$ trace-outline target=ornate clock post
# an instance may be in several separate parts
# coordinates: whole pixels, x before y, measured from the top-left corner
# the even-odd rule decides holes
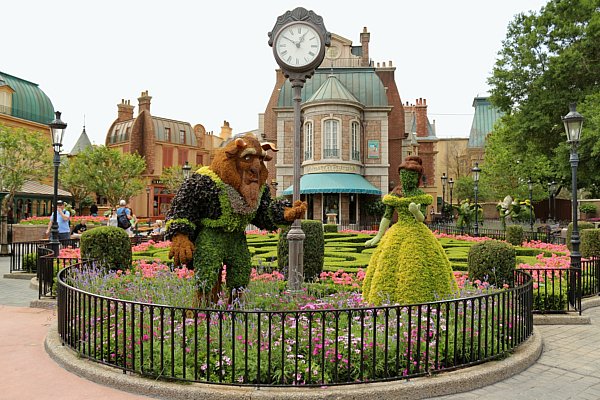
[[[324,58],[325,54],[325,47],[330,45],[331,35],[325,28],[322,17],[302,7],[298,7],[279,16],[273,30],[268,33],[269,39],[268,44],[272,47],[276,62],[280,66],[285,77],[289,78],[293,91],[294,119],[294,159],[293,201],[300,200],[301,136],[301,91],[307,79],[311,77]],[[303,243],[305,236],[301,228],[300,220],[296,219],[292,225],[287,237],[289,242],[289,263],[288,284],[290,290],[299,290],[303,281]]]

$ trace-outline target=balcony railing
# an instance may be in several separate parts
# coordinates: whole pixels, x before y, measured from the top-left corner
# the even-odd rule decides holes
[[[326,158],[339,158],[339,149],[324,149],[323,152],[323,157]]]
[[[353,151],[351,152],[352,156],[352,160],[359,161],[360,159],[360,152],[358,151]]]

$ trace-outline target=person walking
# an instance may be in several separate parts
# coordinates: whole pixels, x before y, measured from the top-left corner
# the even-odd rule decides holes
[[[114,208],[112,208],[109,216],[108,217],[107,226],[119,227],[118,226],[118,222],[116,209]]]
[[[95,216],[94,217],[98,215],[98,205],[97,207],[96,203],[93,203],[90,208],[90,212],[91,216]]]
[[[71,232],[69,223],[70,217],[70,212],[64,209],[64,202],[61,200],[57,200],[57,211],[58,233],[58,240],[61,241],[65,240],[69,240]],[[52,224],[54,217],[54,213],[52,213],[46,232],[46,235],[50,235]]]
[[[132,226],[131,221],[132,217],[132,213],[131,209],[127,207],[127,202],[124,200],[120,200],[119,205],[121,206],[116,210],[117,216],[117,220],[121,215],[125,215],[128,221],[129,220],[129,227],[124,227],[121,223],[117,224],[122,228],[131,236],[133,235],[132,230]]]

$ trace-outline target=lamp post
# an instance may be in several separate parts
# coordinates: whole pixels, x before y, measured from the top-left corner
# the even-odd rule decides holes
[[[61,112],[57,111],[55,113],[55,119],[48,125],[51,129],[52,133],[54,156],[53,160],[54,172],[53,203],[53,216],[49,240],[50,247],[53,252],[53,257],[58,257],[59,253],[58,226],[57,216],[58,186],[58,174],[60,163],[60,154],[65,129],[66,131],[67,124],[61,120]]]
[[[151,190],[150,186],[148,186],[146,187],[147,201],[147,213],[148,217],[151,217],[152,215],[150,201],[150,194]]]
[[[442,221],[445,221],[445,201],[446,185],[448,178],[444,172],[441,178],[442,186],[442,204],[441,213]]]
[[[453,198],[452,200],[453,194],[453,190],[454,182],[452,178],[449,178],[448,182],[449,192],[449,198],[451,214],[450,217],[452,221],[454,215],[452,206],[453,204]]]
[[[530,176],[527,182],[529,193],[529,199],[530,203],[529,205],[530,211],[529,215],[530,223],[530,230],[533,236],[533,213],[532,196],[533,186],[533,182]]]
[[[478,229],[478,187],[479,177],[481,170],[478,166],[478,163],[476,162],[474,167],[472,168],[474,184],[475,211],[474,234],[475,237],[478,237],[479,234]]]
[[[570,109],[569,113],[562,118],[567,136],[567,142],[571,145],[570,154],[570,161],[572,173],[572,231],[571,238],[572,250],[570,254],[571,262],[570,286],[571,298],[571,302],[574,306],[577,298],[577,292],[576,288],[581,286],[572,287],[581,276],[578,272],[580,272],[581,264],[581,255],[579,251],[579,246],[580,242],[578,229],[577,212],[578,203],[577,198],[577,169],[579,160],[578,155],[577,148],[580,138],[584,117],[576,111],[576,103],[571,103],[569,107]]]

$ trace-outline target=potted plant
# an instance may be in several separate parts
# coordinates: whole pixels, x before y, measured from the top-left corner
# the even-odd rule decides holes
[[[584,219],[589,219],[593,217],[596,213],[596,206],[593,204],[588,204],[584,203],[579,206],[579,210],[581,214],[581,218]]]

